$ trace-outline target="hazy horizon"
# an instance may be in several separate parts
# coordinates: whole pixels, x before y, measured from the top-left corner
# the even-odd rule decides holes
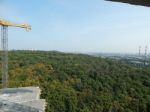
[[[22,29],[14,28],[9,28],[9,49],[27,49],[44,50],[49,51],[53,50],[65,52],[78,52],[85,53],[89,52],[106,53],[138,53],[138,47],[142,46],[142,51],[143,53],[146,45],[149,47],[150,43],[149,37],[150,35],[150,25],[149,21],[150,17],[150,8],[125,4],[108,2],[101,0],[102,1],[96,0],[93,1],[89,0],[62,0],[38,0],[34,1],[28,0],[20,0],[22,1],[14,0],[0,0],[0,18],[2,18],[14,22],[25,23],[29,23],[32,27],[31,31],[27,32]]]
[[[47,50],[33,49],[9,49],[9,51],[38,51],[51,52],[56,52],[69,53],[73,53],[77,54],[75,53],[79,54],[77,53],[81,54],[79,53],[84,54],[115,54],[118,55],[116,54],[120,55],[118,54],[123,55],[127,55],[125,54],[130,55],[139,55],[139,52],[99,52],[101,51],[97,52],[89,52],[75,51],[68,51],[54,50]],[[141,52],[141,55],[145,55],[145,52]],[[149,51],[147,55],[150,55]]]

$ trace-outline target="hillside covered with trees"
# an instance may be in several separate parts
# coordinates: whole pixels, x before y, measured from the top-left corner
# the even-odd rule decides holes
[[[9,54],[9,87],[32,86],[39,86],[42,90],[41,97],[46,99],[47,103],[47,112],[150,112],[150,68],[142,68],[140,69],[120,62],[108,59],[104,59],[81,54],[70,54],[58,52],[31,51],[30,51],[10,51]]]

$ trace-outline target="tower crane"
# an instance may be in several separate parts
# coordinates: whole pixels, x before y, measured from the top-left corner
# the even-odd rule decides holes
[[[0,18],[1,33],[1,42],[2,52],[1,50],[2,56],[2,86],[3,90],[5,88],[7,88],[8,84],[8,27],[17,27],[22,28],[27,30],[31,30],[31,26],[26,24],[20,24],[14,23],[1,19]]]

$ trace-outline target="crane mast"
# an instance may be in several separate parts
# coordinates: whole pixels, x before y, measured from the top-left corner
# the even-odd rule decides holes
[[[2,88],[7,88],[8,76],[8,26],[2,26],[1,29],[1,41],[2,55],[1,59],[2,63]]]
[[[26,24],[18,24],[14,23],[4,20],[0,19],[1,33],[1,44],[2,52],[1,50],[2,55],[1,59],[2,63],[2,88],[7,88],[8,86],[8,27],[16,27],[23,28],[29,30],[31,30],[31,26]]]

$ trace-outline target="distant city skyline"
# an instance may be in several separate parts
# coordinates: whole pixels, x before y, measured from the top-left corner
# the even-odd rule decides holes
[[[32,30],[29,32],[19,29],[9,28],[9,45],[9,49],[27,49],[44,50],[48,51],[53,50],[67,52],[93,52],[116,53],[138,53],[139,46],[143,47],[140,51],[144,53],[145,46],[148,45],[148,53],[150,52],[149,48],[150,42],[150,22],[149,24],[150,16],[150,8],[146,7],[117,3],[107,2],[103,0],[67,0],[38,0],[34,1],[28,0],[20,0],[22,1],[14,0],[0,0],[0,18],[1,18],[15,22],[28,23],[32,25]]]

